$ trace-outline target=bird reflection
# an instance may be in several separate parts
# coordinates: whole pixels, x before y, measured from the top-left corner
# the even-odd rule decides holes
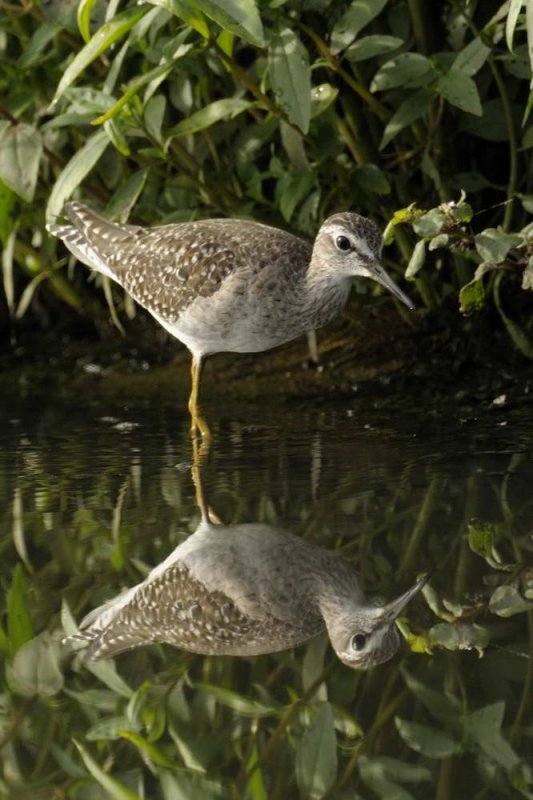
[[[251,656],[285,650],[309,640],[326,628],[332,645],[340,659],[348,666],[357,669],[366,669],[389,659],[398,649],[400,638],[395,625],[396,618],[427,581],[419,579],[408,591],[384,607],[366,602],[352,565],[333,552],[308,542],[284,530],[265,524],[222,525],[211,520],[201,499],[202,519],[196,531],[180,545],[140,583],[93,611],[82,621],[79,632],[74,638],[88,643],[87,657],[93,659],[109,657],[138,646],[154,643],[165,643],[196,653],[208,655]]]

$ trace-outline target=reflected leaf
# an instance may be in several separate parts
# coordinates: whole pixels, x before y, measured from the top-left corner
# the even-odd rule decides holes
[[[488,757],[506,769],[511,769],[519,763],[520,759],[511,746],[502,736],[501,731],[505,709],[505,703],[501,701],[494,704],[489,705],[464,717],[463,722],[464,730],[467,735],[482,751]]]
[[[396,717],[395,722],[398,732],[407,745],[412,749],[430,758],[440,759],[445,758],[462,751],[460,742],[438,729],[412,722]]]
[[[174,768],[172,772],[162,769],[158,775],[164,800],[192,800],[192,798],[201,798],[201,800],[226,800],[230,792],[229,786],[182,769]]]
[[[21,646],[31,639],[33,635],[33,624],[29,608],[27,584],[23,568],[20,564],[17,564],[13,572],[12,582],[7,594],[7,636],[11,655],[15,655]]]
[[[220,703],[228,707],[241,714],[248,716],[277,716],[281,713],[281,709],[267,706],[259,702],[225,688],[203,683],[196,683],[195,688],[213,697]]]
[[[86,750],[79,743],[74,740],[74,743],[78,750],[87,769],[112,800],[138,800],[137,794],[132,791],[122,783],[103,770]]]
[[[118,733],[121,737],[131,742],[140,752],[143,757],[148,759],[155,764],[171,769],[174,767],[174,762],[162,752],[160,748],[148,741],[140,735],[132,731],[122,730]]]
[[[402,675],[409,689],[431,714],[435,719],[448,724],[458,723],[460,710],[460,705],[458,700],[453,696],[442,694],[430,688],[416,678],[404,669],[401,669]]]
[[[384,800],[411,800],[414,796],[399,784],[404,782],[409,783],[419,783],[431,780],[431,771],[425,767],[409,765],[397,759],[388,757],[373,757],[361,756],[358,763],[361,777],[366,786],[373,791],[376,795]]]
[[[420,82],[424,82],[435,74],[435,69],[429,60],[424,55],[417,53],[404,53],[388,61],[378,70],[373,79],[370,87],[370,91],[375,92]]]
[[[8,666],[9,683],[14,691],[25,696],[31,696],[50,697],[58,693],[63,688],[63,675],[59,665],[60,653],[60,643],[47,632],[43,632],[20,647],[16,654],[12,664]]]
[[[489,610],[501,617],[509,617],[519,613],[522,613],[533,609],[533,600],[529,600],[521,595],[518,581],[514,583],[497,587],[490,598],[489,605]]]
[[[116,715],[100,720],[89,728],[85,734],[85,738],[90,741],[109,740],[117,740],[121,738],[121,733],[128,724],[127,718],[123,715]]]
[[[483,652],[489,642],[490,638],[487,630],[480,626],[472,623],[462,622],[454,623],[441,623],[434,626],[430,629],[429,634],[430,639],[433,644],[440,645],[449,650],[467,650],[474,649],[478,651],[479,657],[483,656]]]
[[[115,664],[111,661],[91,662],[87,661],[84,665],[86,669],[90,672],[113,691],[123,697],[129,698],[133,695],[133,691],[117,673]]]
[[[305,729],[296,746],[296,755],[295,766],[297,782],[302,796],[311,800],[319,800],[331,787],[335,780],[337,772],[337,747],[333,713],[329,703],[323,703],[314,711],[310,726]]]

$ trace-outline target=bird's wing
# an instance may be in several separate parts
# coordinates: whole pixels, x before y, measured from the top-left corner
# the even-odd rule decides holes
[[[242,280],[242,286],[250,289],[253,283],[268,285],[280,280],[288,287],[308,265],[313,250],[310,243],[282,230],[249,220],[215,219],[172,224],[149,228],[113,223],[83,204],[73,200],[65,206],[71,225],[49,225],[48,230],[62,240],[78,259],[90,267],[116,280],[142,305],[146,306],[160,318],[173,323],[195,298],[212,296],[222,288],[228,279]]]

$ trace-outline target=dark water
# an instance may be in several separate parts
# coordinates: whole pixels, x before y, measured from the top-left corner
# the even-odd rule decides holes
[[[161,644],[137,648],[110,660],[84,664],[68,655],[60,640],[84,614],[140,580],[196,529],[200,519],[191,472],[193,456],[185,418],[179,408],[131,403],[129,407],[100,407],[96,396],[61,405],[41,397],[3,408],[0,438],[0,569],[3,604],[0,643],[6,664],[0,703],[0,796],[99,798],[290,798],[531,797],[533,611],[532,544],[533,518],[533,414],[525,407],[455,408],[442,400],[430,408],[415,395],[403,398],[401,408],[382,410],[369,396],[350,403],[219,409],[213,403],[205,409],[215,436],[200,465],[201,484],[209,506],[225,524],[264,523],[283,528],[348,559],[366,592],[388,601],[406,589],[423,570],[432,574],[430,588],[407,608],[402,628],[410,640],[392,660],[367,672],[356,672],[340,663],[324,634],[291,651],[244,658],[193,655]]]

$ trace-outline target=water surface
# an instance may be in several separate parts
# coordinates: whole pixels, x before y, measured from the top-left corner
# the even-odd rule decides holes
[[[533,414],[502,401],[476,409],[440,403],[422,407],[415,392],[394,409],[380,407],[378,391],[352,401],[218,409],[213,401],[205,410],[215,436],[200,465],[202,487],[211,510],[227,525],[258,522],[278,526],[348,558],[366,593],[388,601],[406,589],[423,570],[432,574],[430,588],[408,607],[402,627],[409,640],[392,660],[367,672],[354,672],[339,662],[324,635],[291,651],[244,658],[194,655],[160,644],[137,648],[108,661],[86,663],[67,655],[60,641],[87,612],[143,578],[198,526],[200,518],[191,471],[193,456],[185,417],[178,407],[139,402],[105,407],[93,396],[59,404],[44,397],[3,405],[0,435],[1,575],[5,604],[0,642],[7,666],[0,704],[0,736],[4,794],[21,798],[38,787],[43,796],[181,798],[396,797],[532,796],[531,776],[532,616]]]

